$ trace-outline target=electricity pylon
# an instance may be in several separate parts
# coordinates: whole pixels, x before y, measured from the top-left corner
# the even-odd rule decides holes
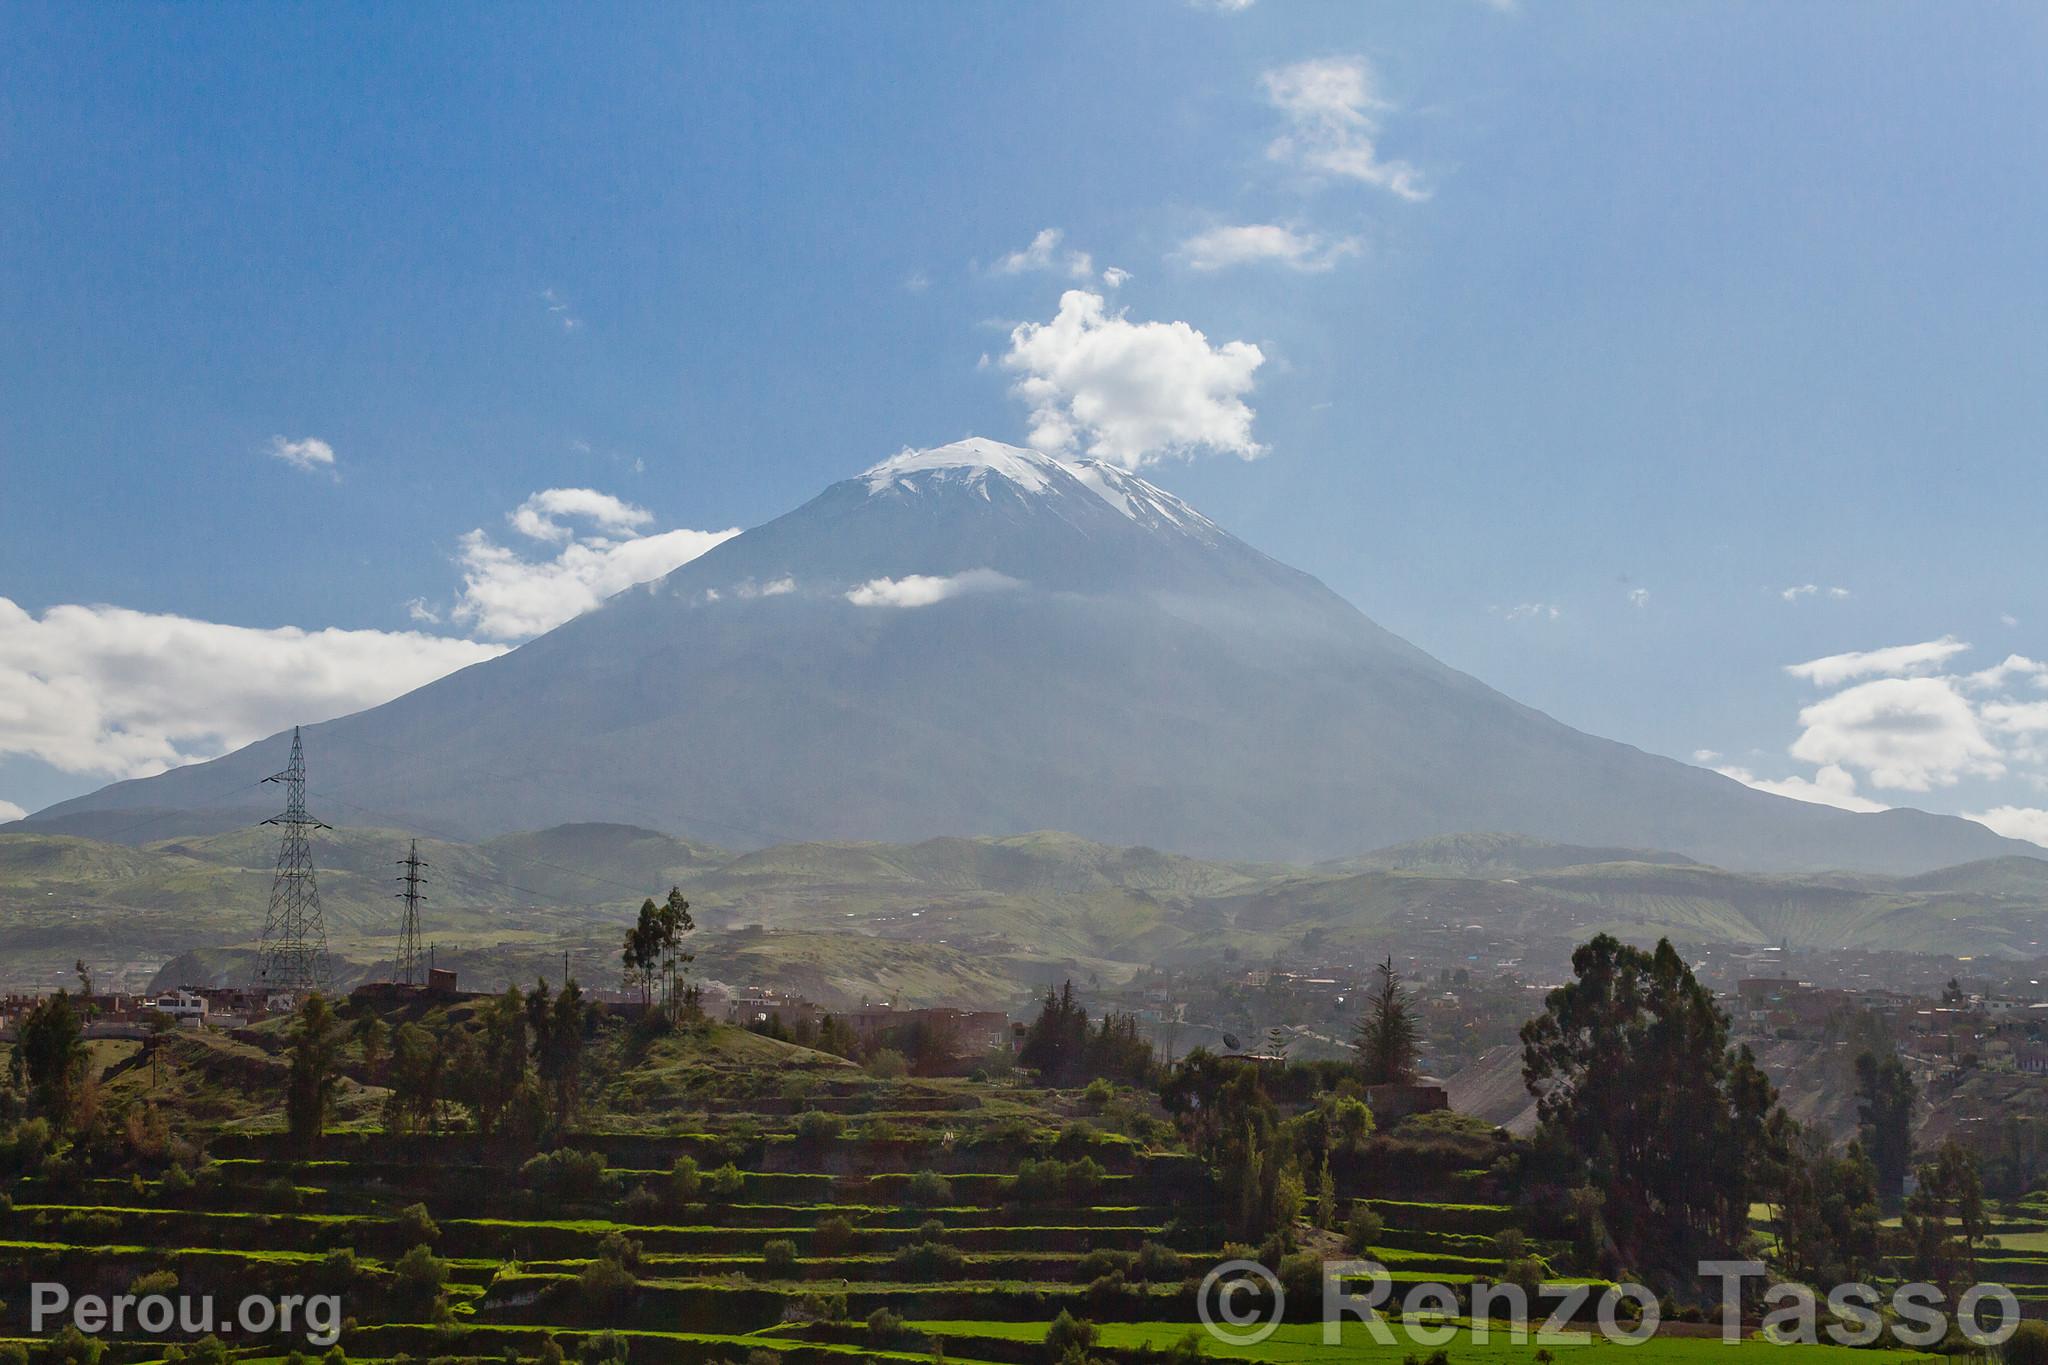
[[[418,858],[417,839],[412,839],[409,857],[396,864],[406,869],[406,874],[397,879],[407,888],[396,896],[406,903],[402,919],[396,966],[396,980],[407,985],[425,985],[419,940],[419,905],[423,897],[419,889],[425,880],[419,873],[430,864]]]
[[[307,815],[305,799],[305,767],[301,734],[296,726],[287,770],[264,780],[286,787],[285,812],[262,823],[282,828],[271,899],[259,952],[256,986],[266,991],[302,995],[331,987],[323,920],[308,837],[309,831],[332,827]]]

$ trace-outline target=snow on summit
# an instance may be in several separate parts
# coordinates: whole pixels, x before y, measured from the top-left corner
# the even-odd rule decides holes
[[[913,489],[929,482],[952,483],[979,489],[986,498],[988,477],[997,476],[1031,494],[1070,493],[1085,490],[1133,522],[1156,528],[1172,527],[1208,540],[1219,532],[1215,524],[1178,498],[1126,470],[1098,460],[1065,461],[1041,452],[978,437],[924,450],[908,449],[873,466],[862,475],[871,496],[896,489]]]

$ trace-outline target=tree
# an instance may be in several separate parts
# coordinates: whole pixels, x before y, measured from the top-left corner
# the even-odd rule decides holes
[[[16,1084],[27,1089],[32,1107],[61,1132],[69,1129],[76,1119],[89,1080],[89,1056],[83,1040],[82,1023],[67,994],[61,990],[32,1007],[19,1026],[13,1062]]]
[[[1865,1280],[1877,1274],[1881,1262],[1876,1170],[1860,1143],[1852,1141],[1842,1155],[1835,1154],[1824,1134],[1773,1115],[1787,1131],[1786,1152],[1772,1198],[1776,1206],[1780,1265],[1791,1277],[1809,1285],[1826,1287]]]
[[[446,1053],[438,1036],[420,1024],[408,1022],[399,1028],[394,1037],[388,1077],[390,1092],[385,1111],[386,1128],[400,1132],[437,1127],[446,1076]]]
[[[1747,1048],[1730,1049],[1727,1019],[1667,940],[1648,953],[1603,934],[1574,951],[1574,979],[1549,993],[1544,1013],[1522,1028],[1525,1084],[1536,1098],[1544,1136],[1569,1156],[1579,1181],[1602,1192],[1605,1227],[1633,1265],[1675,1273],[1692,1270],[1697,1260],[1737,1249],[1747,1234],[1748,1205],[1771,1174],[1783,1125],[1771,1122],[1777,1096]]]
[[[1411,1084],[1416,1075],[1419,1055],[1419,1031],[1408,996],[1390,956],[1375,968],[1377,981],[1369,997],[1365,1013],[1357,1029],[1355,1044],[1365,1084]]]
[[[377,1076],[380,1062],[390,1039],[390,1031],[381,1018],[373,1013],[366,1013],[357,1020],[351,1031],[351,1035],[358,1044],[363,1058],[365,1076],[372,1080]]]
[[[1918,1167],[1916,1192],[1906,1201],[1901,1222],[1914,1278],[1938,1284],[1952,1299],[1957,1287],[1976,1279],[1976,1250],[1988,1230],[1981,1181],[1974,1155],[1952,1138],[1941,1145],[1933,1161]]]
[[[1858,1100],[1858,1123],[1862,1141],[1874,1167],[1877,1192],[1885,1206],[1897,1206],[1911,1161],[1911,1119],[1918,1092],[1903,1061],[1895,1053],[1880,1060],[1874,1052],[1864,1051],[1855,1060]]]
[[[289,1044],[291,1058],[286,1097],[288,1132],[293,1145],[304,1152],[318,1145],[332,1107],[333,1097],[340,1081],[339,1059],[343,1042],[343,1029],[323,995],[314,992],[300,1007]]]
[[[1075,999],[1071,980],[1067,980],[1057,994],[1049,985],[1039,1015],[1028,1028],[1018,1052],[1018,1064],[1037,1070],[1045,1082],[1052,1085],[1071,1084],[1078,1080],[1083,1069],[1088,1044],[1088,1019],[1086,1010]]]
[[[534,1057],[542,1088],[548,1102],[553,1127],[558,1131],[565,1127],[580,1098],[580,1071],[586,1022],[584,1004],[578,983],[570,978],[552,1000],[544,979],[526,996],[526,1011],[533,1038]]]
[[[489,1139],[498,1133],[502,1118],[525,1111],[529,1119],[537,1098],[531,1075],[529,1037],[531,1025],[523,996],[515,986],[508,986],[505,992],[493,998],[477,1012],[475,1029],[460,1036],[450,1060],[450,1087],[456,1100],[469,1109],[480,1136]]]

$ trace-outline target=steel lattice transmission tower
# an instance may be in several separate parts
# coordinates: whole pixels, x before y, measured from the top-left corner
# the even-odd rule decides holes
[[[426,880],[419,873],[430,864],[418,858],[417,839],[411,840],[410,855],[396,864],[406,869],[405,875],[397,879],[405,884],[406,889],[396,896],[405,902],[396,965],[397,980],[406,985],[423,985],[425,975],[419,941],[419,904],[424,898],[419,889]]]
[[[262,823],[282,828],[272,893],[259,953],[257,987],[269,991],[286,991],[301,995],[331,987],[323,920],[308,837],[309,831],[332,827],[307,815],[305,799],[305,767],[301,734],[296,726],[287,770],[264,780],[284,784],[287,799],[285,812]]]

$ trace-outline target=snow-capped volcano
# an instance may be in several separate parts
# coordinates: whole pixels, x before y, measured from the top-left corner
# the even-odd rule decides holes
[[[539,639],[369,711],[305,729],[314,792],[348,820],[464,837],[592,820],[638,824],[738,847],[809,838],[886,839],[1050,829],[1191,853],[1304,860],[1340,856],[1439,833],[1498,830],[1576,844],[1667,849],[1736,868],[1842,867],[1902,873],[2030,849],[1970,822],[1906,811],[1856,815],[1760,793],[1716,774],[1581,733],[1515,702],[1386,632],[1319,582],[1253,549],[1148,480],[1114,466],[972,439],[897,455]],[[269,740],[217,760],[107,789],[39,814],[29,828],[133,829],[137,809],[195,809],[223,828],[261,815],[251,784],[282,765]]]

